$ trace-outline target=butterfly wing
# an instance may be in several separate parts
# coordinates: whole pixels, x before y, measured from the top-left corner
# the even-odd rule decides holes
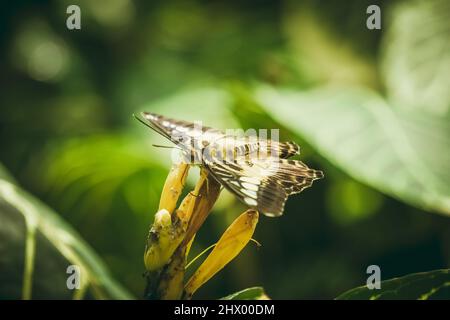
[[[274,148],[278,150],[279,157],[282,158],[286,159],[292,157],[292,156],[300,154],[300,147],[295,142],[289,141],[288,142],[284,142],[278,143],[278,145]]]
[[[139,117],[135,115],[136,119],[174,143],[180,146],[185,146],[190,143],[194,138],[200,142],[199,149],[203,148],[205,142],[217,141],[225,138],[231,140],[232,137],[226,136],[224,132],[210,127],[198,126],[197,128],[195,123],[187,121],[182,121],[162,116],[154,113],[142,112]],[[267,140],[267,143],[263,144],[259,141],[251,142],[241,138],[236,138],[233,143],[237,151],[237,155],[247,155],[254,152],[259,151],[263,148],[272,148],[277,152],[279,157],[287,159],[292,156],[300,153],[300,147],[294,142],[284,142],[280,143],[272,140]]]
[[[254,158],[245,156],[240,156],[232,161],[228,161],[212,157],[204,159],[204,164],[215,179],[247,205],[256,209],[267,216],[279,216],[283,213],[285,202],[290,194],[298,193],[311,186],[314,180],[322,178],[323,174],[321,171],[310,169],[301,161],[281,159],[277,157]]]
[[[197,123],[169,118],[153,113],[143,112],[138,116],[134,116],[142,123],[184,149],[189,149],[193,147],[200,149],[203,147],[202,145],[205,140],[215,140],[224,135],[223,131],[204,126],[200,123]],[[199,145],[194,145],[193,143],[197,143]]]
[[[256,209],[267,216],[278,216],[282,215],[285,203],[289,195],[298,193],[311,186],[313,181],[323,177],[323,172],[309,168],[299,160],[287,160],[292,156],[300,153],[300,147],[293,142],[277,142],[269,139],[266,144],[258,141],[250,142],[246,139],[229,137],[221,131],[208,127],[198,126],[194,123],[167,118],[157,114],[144,112],[138,120],[179,146],[185,151],[192,153],[203,150],[206,145],[215,143],[217,150],[227,150],[226,146],[216,142],[233,140],[232,159],[228,160],[216,156],[210,157],[201,157],[202,163],[215,179],[247,205]]]

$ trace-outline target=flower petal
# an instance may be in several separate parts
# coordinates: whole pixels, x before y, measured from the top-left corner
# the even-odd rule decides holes
[[[188,173],[190,166],[185,163],[174,163],[172,167],[165,182],[161,196],[158,211],[165,209],[171,214],[175,208],[177,204],[178,199],[181,193],[185,183]]]
[[[220,193],[221,189],[221,185],[214,179],[206,174],[201,177],[194,191],[190,194],[188,196],[194,197],[194,201],[190,201],[187,217],[189,218],[189,222],[185,237],[182,243],[182,247],[187,244],[197,232],[208,216]]]
[[[217,243],[213,250],[189,280],[185,287],[185,297],[190,298],[193,294],[193,293],[218,272],[227,264],[236,257],[251,239],[258,221],[259,215],[257,211],[250,209],[239,216],[227,229]]]

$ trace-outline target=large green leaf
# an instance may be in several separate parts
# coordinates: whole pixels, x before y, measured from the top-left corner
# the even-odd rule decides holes
[[[450,95],[448,90],[450,83],[450,55],[445,46],[450,38],[450,9],[449,2],[444,0],[400,2],[386,16],[388,30],[383,39],[382,57],[382,77],[385,81],[387,94],[384,98],[370,90],[346,86],[337,88],[326,87],[307,92],[288,90],[276,91],[265,87],[256,91],[256,100],[280,125],[289,127],[293,132],[304,138],[329,160],[353,177],[383,192],[416,206],[446,214],[450,213],[450,131]]]
[[[247,288],[224,297],[220,299],[223,300],[265,300],[269,299],[267,295],[265,293],[263,288],[261,287],[250,287],[252,288]]]
[[[450,299],[450,269],[443,270],[438,270],[427,272],[411,274],[403,277],[382,281],[380,289],[369,290],[366,286],[359,287],[348,291],[340,295],[337,299],[342,300],[361,300],[400,299],[405,300],[418,299],[423,300],[446,299]]]
[[[277,90],[267,87],[261,87],[255,91],[255,98],[265,111],[281,124],[304,138],[318,150],[324,157],[356,179],[392,196],[416,206],[450,215],[450,164],[448,152],[450,148],[450,124],[441,117],[417,117],[413,114],[391,107],[377,94],[367,89],[346,87],[328,87],[306,92],[290,90]]]
[[[159,194],[158,186],[164,182],[166,172],[158,162],[163,156],[167,156],[166,162],[170,160],[170,152],[160,152],[151,146],[148,141],[129,134],[116,133],[112,134],[94,135],[86,137],[69,139],[46,148],[38,163],[29,168],[29,175],[32,179],[34,187],[47,197],[51,202],[56,204],[58,211],[72,213],[71,219],[77,222],[89,217],[90,221],[100,222],[107,217],[111,219],[111,214],[114,210],[114,200],[118,197],[124,200],[131,212],[140,215],[148,211],[152,204],[157,201]],[[162,156],[154,156],[158,151]]]
[[[398,106],[415,112],[419,111],[428,114],[450,118],[450,52],[448,45],[450,38],[450,2],[446,0],[430,0],[426,1],[414,0],[415,1],[401,2],[397,3],[388,19],[387,33],[383,40],[382,73],[386,85],[389,98]]]
[[[109,274],[106,268],[87,243],[82,240],[79,235],[54,212],[41,202],[17,186],[0,165],[0,299],[70,299],[74,298],[119,299],[132,298]],[[67,280],[69,276],[67,269],[69,265],[77,265],[80,269],[81,289],[69,290],[67,286]]]

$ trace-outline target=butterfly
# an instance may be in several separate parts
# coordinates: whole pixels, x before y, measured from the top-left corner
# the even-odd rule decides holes
[[[285,203],[289,195],[299,193],[312,185],[313,181],[324,177],[323,171],[311,169],[301,161],[288,158],[300,154],[300,147],[294,142],[281,142],[271,139],[258,139],[254,137],[229,134],[220,130],[202,126],[197,123],[172,119],[153,113],[144,112],[135,118],[171,141],[182,151],[186,161],[203,166],[213,178],[245,204],[268,216],[279,216],[283,214]]]

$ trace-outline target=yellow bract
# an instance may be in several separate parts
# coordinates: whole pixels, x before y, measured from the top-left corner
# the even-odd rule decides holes
[[[145,266],[148,271],[155,271],[161,269],[169,260],[183,239],[187,228],[187,221],[179,219],[177,215],[172,215],[177,203],[185,183],[189,169],[189,165],[182,163],[173,165],[166,180],[161,197],[158,211],[155,215],[155,219],[148,236],[146,248],[144,255],[144,260]]]
[[[187,195],[176,212],[171,214],[175,208],[185,182],[188,169],[187,164],[178,164],[173,166],[166,180],[160,202],[160,210],[156,213],[154,222],[150,230],[144,255],[145,268],[149,271],[155,271],[159,270],[167,264],[178,247],[185,247],[203,223],[211,210],[220,192],[220,185],[214,180],[210,179],[207,175],[206,170],[202,172],[200,179],[197,183],[194,190]]]
[[[182,243],[182,247],[188,244],[188,243],[197,232],[207,218],[219,195],[220,194],[221,186],[217,181],[207,175],[206,171],[202,171],[201,176],[194,191],[190,195],[196,199],[190,202],[189,209],[190,215],[188,215],[189,221],[185,237]]]
[[[146,251],[145,249],[144,260],[145,266],[148,271],[155,271],[163,267],[169,260],[183,239],[185,232],[187,226],[177,219],[175,223],[172,223],[172,217],[166,209],[161,209],[155,216],[155,220],[148,237]]]
[[[159,299],[164,300],[175,300],[180,299],[183,291],[184,278],[186,261],[185,257],[186,253],[186,248],[179,248],[173,255],[169,263],[161,274],[155,296]]]
[[[190,166],[185,163],[179,163],[173,165],[171,169],[164,185],[160,200],[159,208],[158,211],[165,209],[171,214],[176,207],[179,196],[180,196],[186,180]]]
[[[257,211],[250,209],[239,216],[227,229],[217,243],[213,250],[187,283],[185,287],[185,297],[190,298],[195,291],[211,278],[227,264],[236,257],[251,239],[258,221],[259,215]]]

